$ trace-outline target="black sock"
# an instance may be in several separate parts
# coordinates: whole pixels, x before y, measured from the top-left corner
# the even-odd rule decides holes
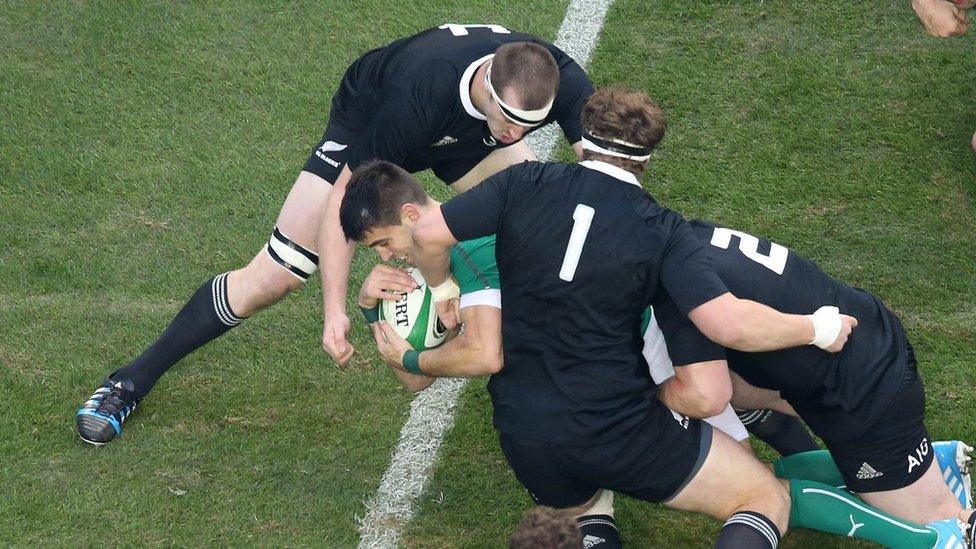
[[[110,375],[110,379],[128,379],[133,382],[136,394],[141,398],[145,396],[164,373],[183,357],[223,334],[240,323],[242,319],[234,314],[229,305],[227,297],[227,272],[213,278],[202,285],[188,301],[159,338],[137,358],[124,367]]]
[[[720,533],[714,547],[718,549],[756,549],[761,548],[776,549],[781,536],[777,527],[766,517],[760,513],[751,511],[743,511],[734,514],[727,520]]]
[[[807,451],[820,450],[819,446],[799,419],[773,410],[747,410],[738,412],[738,416],[746,427],[749,433],[767,443],[783,456],[787,456]]]
[[[583,547],[586,549],[614,549],[622,547],[620,536],[613,517],[609,515],[604,515],[585,515],[577,518],[577,524],[583,539]]]

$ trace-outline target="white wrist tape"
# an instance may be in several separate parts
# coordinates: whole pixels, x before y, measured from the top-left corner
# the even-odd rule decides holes
[[[433,300],[433,301],[438,302],[446,301],[460,296],[460,291],[458,286],[452,278],[448,277],[443,283],[437,286],[429,286]]]
[[[812,321],[815,332],[815,336],[810,344],[825,349],[833,343],[837,338],[841,331],[842,325],[838,308],[834,306],[823,306],[811,315],[806,315]]]

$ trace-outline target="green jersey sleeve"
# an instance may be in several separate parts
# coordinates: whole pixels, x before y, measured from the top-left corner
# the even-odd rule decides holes
[[[500,308],[500,285],[498,271],[495,259],[495,235],[460,242],[451,249],[450,267],[452,274],[460,289],[461,297],[461,307],[476,304],[489,304]]]

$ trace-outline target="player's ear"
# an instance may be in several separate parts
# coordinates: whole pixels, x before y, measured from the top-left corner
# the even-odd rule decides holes
[[[402,205],[400,211],[402,219],[408,220],[412,223],[416,223],[416,221],[421,217],[421,213],[417,206],[409,202]]]

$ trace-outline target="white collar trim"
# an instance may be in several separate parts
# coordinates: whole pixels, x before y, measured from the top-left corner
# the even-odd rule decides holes
[[[614,165],[602,161],[594,160],[584,160],[579,164],[587,168],[595,170],[616,178],[622,181],[641,187],[640,182],[634,174]]]
[[[490,59],[494,58],[494,54],[489,54],[473,62],[466,68],[461,77],[459,84],[459,95],[463,106],[466,112],[474,118],[483,121],[487,120],[486,116],[478,111],[475,107],[470,96],[470,91],[472,79],[480,66]]]

